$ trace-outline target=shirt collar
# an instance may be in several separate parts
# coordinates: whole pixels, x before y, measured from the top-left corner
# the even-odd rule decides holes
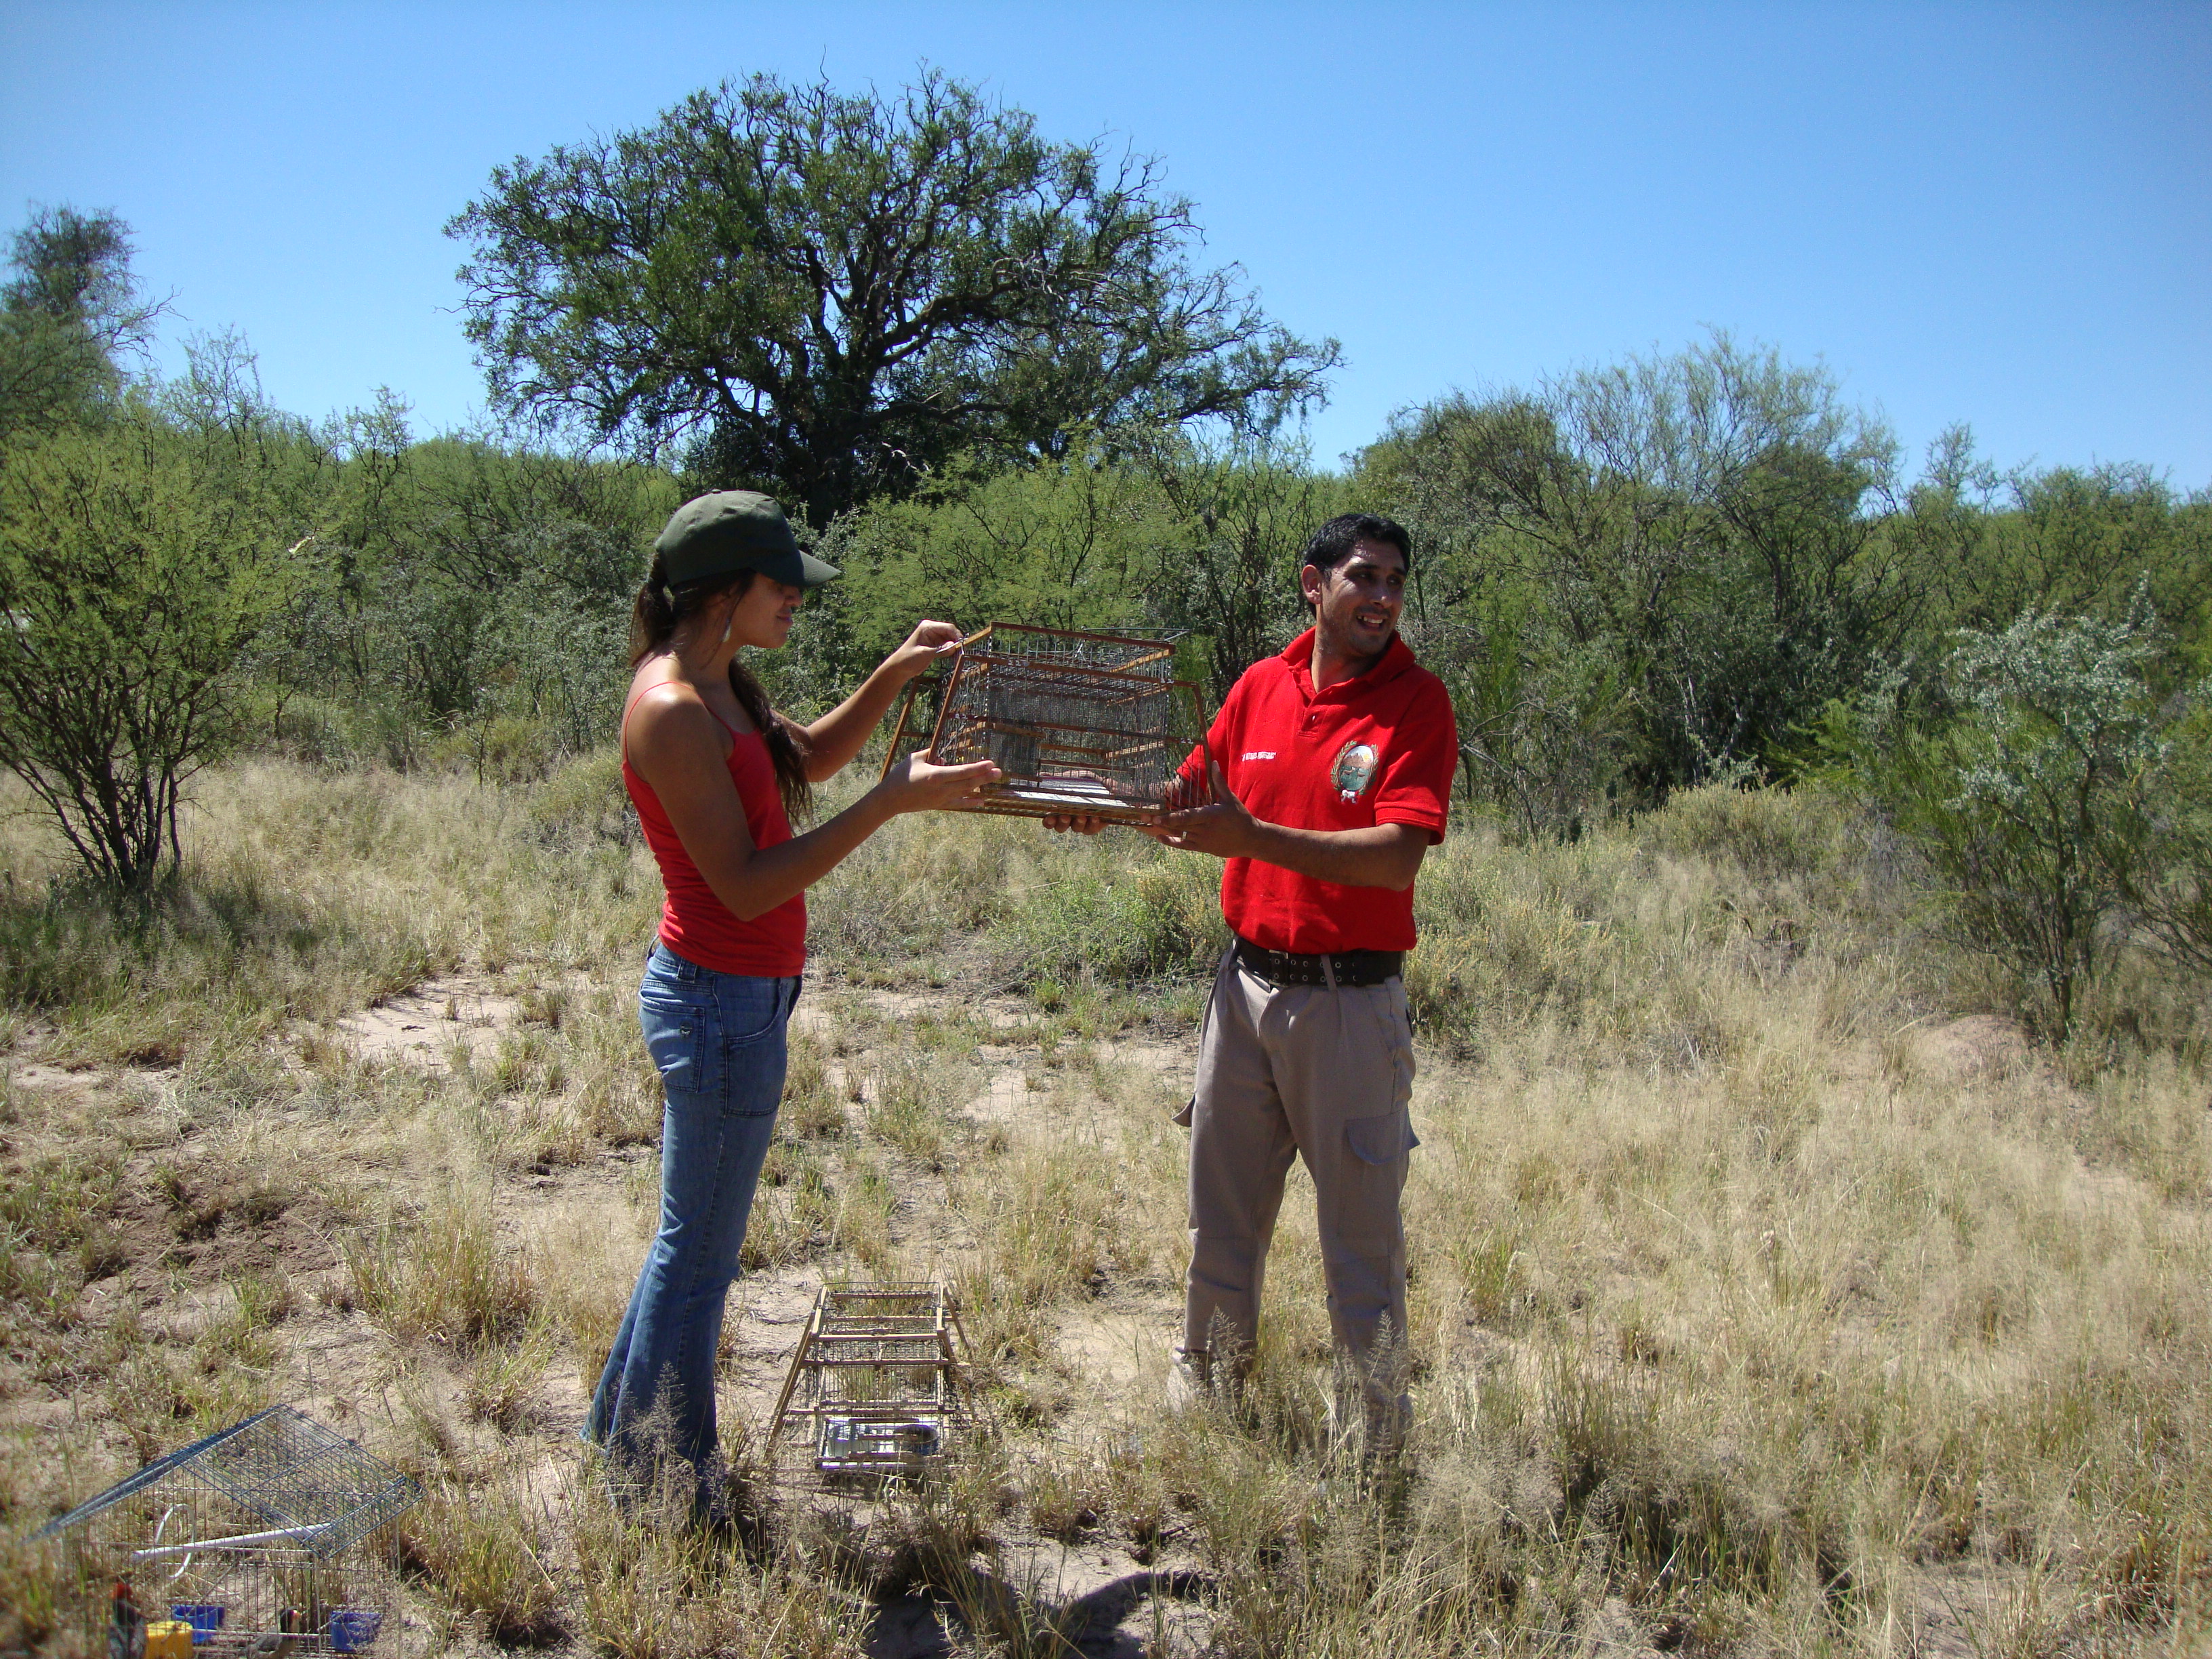
[[[1415,659],[1400,635],[1394,631],[1391,641],[1376,665],[1364,674],[1331,686],[1320,696],[1348,697],[1393,680],[1416,665]],[[1317,629],[1310,627],[1294,639],[1280,655],[1302,695],[1309,702],[1316,698],[1311,673],[1311,660],[1317,640]]]

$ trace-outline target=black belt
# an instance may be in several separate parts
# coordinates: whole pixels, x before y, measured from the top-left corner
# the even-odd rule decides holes
[[[1330,954],[1304,954],[1267,950],[1237,935],[1231,951],[1240,967],[1276,987],[1323,986],[1333,981],[1340,987],[1359,988],[1382,984],[1402,973],[1403,952],[1357,950]]]

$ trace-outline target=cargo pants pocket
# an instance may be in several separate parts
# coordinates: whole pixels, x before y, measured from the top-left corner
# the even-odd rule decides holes
[[[1400,1249],[1402,1235],[1401,1200],[1409,1171],[1409,1152],[1419,1142],[1402,1103],[1385,1112],[1346,1121],[1344,1127],[1346,1148],[1334,1183],[1333,1225],[1328,1229],[1324,1252],[1353,1257],[1379,1256]]]
[[[1346,1140],[1357,1159],[1368,1165],[1385,1165],[1402,1159],[1420,1143],[1412,1127],[1408,1109],[1401,1105],[1386,1113],[1348,1121],[1346,1126]]]

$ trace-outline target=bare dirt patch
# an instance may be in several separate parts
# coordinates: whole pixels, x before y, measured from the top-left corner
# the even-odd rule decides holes
[[[66,1463],[14,1481],[11,1510],[51,1512],[141,1462],[266,1403],[288,1400],[434,1483],[498,1467],[559,1516],[581,1468],[577,1440],[604,1352],[655,1225],[658,1156],[652,1146],[584,1143],[567,1159],[516,1161],[509,1125],[549,1111],[543,1067],[499,1083],[525,1036],[556,1055],[570,1052],[560,1011],[599,989],[573,975],[542,987],[466,975],[432,981],[285,1044],[279,1069],[301,1094],[243,1110],[207,1111],[172,1070],[63,1071],[19,1049],[10,1076],[19,1121],[0,1146],[12,1170],[97,1162],[100,1268],[40,1338],[0,1361],[0,1415],[19,1432],[68,1423],[77,1443]],[[885,1189],[878,1261],[857,1258],[835,1219],[786,1237],[792,1258],[750,1268],[732,1294],[720,1383],[726,1433],[763,1434],[802,1324],[824,1279],[874,1273],[958,1278],[978,1261],[977,1224],[951,1170],[1073,1132],[1102,1077],[1187,1069],[1189,1058],[1167,1040],[1091,1041],[1040,1029],[1035,1009],[1011,999],[834,988],[803,1005],[797,1028],[829,1051],[823,1073],[843,1126],[793,1146],[839,1206],[860,1202],[867,1179]],[[1102,1526],[1061,1541],[1030,1531],[1018,1510],[998,1525],[982,1579],[1070,1634],[1080,1653],[1196,1652],[1211,1626],[1190,1602],[1172,1546],[1137,1548]],[[1160,1283],[1103,1287],[1044,1312],[1038,1374],[1017,1396],[1023,1443],[1073,1453],[1097,1444],[1164,1360],[1173,1304]],[[505,1375],[500,1349],[430,1329],[404,1334],[362,1303],[358,1253],[380,1238],[402,1250],[441,1204],[483,1215],[499,1256],[527,1280],[535,1322],[506,1338],[531,1359],[526,1375]],[[892,1659],[951,1651],[963,1628],[951,1607],[924,1595],[890,1600],[874,1618],[868,1650]],[[943,1135],[941,1158],[874,1134],[904,1091],[919,1091],[915,1133]],[[410,1612],[410,1641],[430,1639],[441,1615],[426,1601]],[[763,1187],[761,1214],[791,1214],[793,1194]]]
[[[465,976],[430,981],[337,1021],[335,1033],[364,1060],[374,1063],[404,1063],[437,1073],[451,1069],[457,1050],[475,1060],[487,1059],[495,1052],[501,1036],[519,1021],[523,1009],[520,998],[500,992],[489,981]]]

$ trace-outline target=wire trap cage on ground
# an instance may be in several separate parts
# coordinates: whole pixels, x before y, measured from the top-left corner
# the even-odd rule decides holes
[[[395,1519],[422,1498],[417,1483],[290,1407],[278,1405],[161,1459],[41,1528],[33,1537],[66,1540],[95,1651],[105,1624],[109,1650],[119,1659],[218,1659],[219,1656],[370,1655],[397,1659],[401,1650]]]
[[[1020,817],[1082,813],[1122,823],[1146,817],[1159,808],[1164,790],[1204,730],[1194,685],[1174,678],[1170,641],[1135,636],[1085,633],[1000,623],[989,624],[966,640],[947,671],[915,685],[902,707],[884,769],[914,752],[943,765],[994,761],[1005,779],[961,809]]]
[[[771,1423],[769,1448],[780,1479],[821,1488],[926,1477],[960,1451],[959,1441],[974,1419],[963,1370],[967,1345],[953,1303],[943,1285],[933,1283],[878,1283],[823,1286],[794,1352]]]

